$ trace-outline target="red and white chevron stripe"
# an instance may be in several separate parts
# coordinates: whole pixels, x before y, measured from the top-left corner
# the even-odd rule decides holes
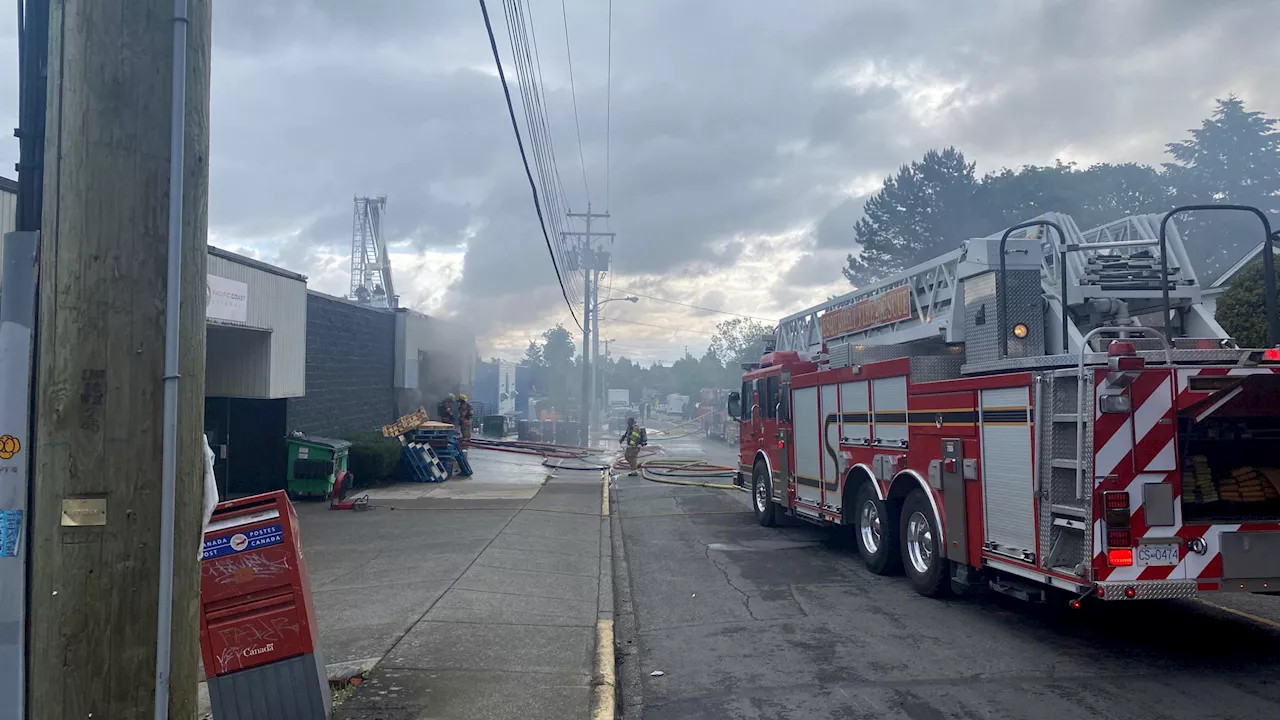
[[[1211,394],[1188,390],[1189,378],[1196,375],[1239,375],[1280,372],[1278,368],[1152,368],[1145,371],[1124,391],[1130,395],[1132,415],[1095,413],[1094,456],[1094,510],[1093,547],[1095,579],[1112,582],[1196,579],[1213,581],[1223,577],[1219,538],[1223,532],[1279,530],[1280,523],[1184,525],[1182,514],[1180,461],[1176,449],[1176,413],[1207,398]],[[1129,567],[1113,568],[1107,564],[1104,549],[1106,528],[1103,519],[1102,492],[1120,490],[1129,494],[1131,536],[1136,539],[1181,538],[1180,561],[1177,566]],[[1143,511],[1143,484],[1167,483],[1173,486],[1174,514],[1173,525],[1148,527]],[[1105,369],[1095,372],[1095,409],[1097,395],[1120,391],[1108,384]],[[1197,537],[1205,539],[1205,554],[1189,551],[1188,542]]]

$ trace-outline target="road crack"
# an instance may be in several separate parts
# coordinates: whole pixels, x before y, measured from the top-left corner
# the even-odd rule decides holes
[[[708,545],[704,545],[705,556],[722,575],[727,585],[737,592],[742,596],[742,601],[744,608],[751,619],[755,621],[760,621],[761,619],[755,616],[750,605],[751,595],[736,585],[729,575],[727,569],[710,556],[711,549]]]

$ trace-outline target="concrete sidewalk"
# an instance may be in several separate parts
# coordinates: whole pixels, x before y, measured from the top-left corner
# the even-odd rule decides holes
[[[611,546],[600,472],[559,470],[542,484],[550,470],[536,465],[536,459],[473,449],[476,476],[434,486],[397,487],[372,495],[371,503],[399,507],[396,512],[330,513],[338,518],[304,516],[303,529],[326,657],[331,661],[380,658],[364,683],[333,714],[339,720],[590,718],[597,685],[597,625],[612,627]],[[609,637],[607,681],[612,683],[612,641]]]

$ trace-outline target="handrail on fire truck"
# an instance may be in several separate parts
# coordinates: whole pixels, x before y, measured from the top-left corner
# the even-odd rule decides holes
[[[1068,278],[1066,258],[1068,248],[1067,237],[1060,224],[1050,220],[1037,219],[1011,226],[1002,234],[999,246],[999,266],[997,302],[999,306],[998,321],[1000,344],[1000,359],[1008,355],[1008,341],[1006,247],[1011,234],[1018,230],[1033,227],[1050,227],[1057,232],[1060,243],[1054,247],[1058,250],[1060,273],[1060,288],[1062,308],[1061,317],[1061,341],[1064,354],[1069,352],[1069,319],[1067,309],[1066,289],[1068,285]]]
[[[1078,391],[1077,408],[1081,409],[1076,418],[1076,500],[1084,500],[1084,445],[1086,418],[1083,410],[1086,406],[1086,390],[1092,391],[1093,383],[1086,382],[1085,369],[1086,355],[1090,348],[1089,342],[1096,336],[1110,332],[1120,333],[1125,336],[1131,333],[1137,333],[1149,336],[1158,340],[1164,351],[1166,365],[1172,365],[1171,348],[1163,333],[1155,328],[1140,326],[1118,327],[1105,326],[1096,328],[1086,333],[1080,347],[1077,369],[1077,383]]]
[[[1176,207],[1165,214],[1161,221],[1159,232],[1160,258],[1162,271],[1167,275],[1167,226],[1174,215],[1183,212],[1207,210],[1229,210],[1251,212],[1259,218],[1264,229],[1263,268],[1264,297],[1267,327],[1267,346],[1274,347],[1280,343],[1280,313],[1277,308],[1275,272],[1273,249],[1274,237],[1269,221],[1265,213],[1255,207],[1235,204],[1200,204]],[[1171,306],[1168,286],[1166,282],[1162,287],[1162,298],[1164,325],[1166,336],[1172,339],[1172,327],[1170,321]]]

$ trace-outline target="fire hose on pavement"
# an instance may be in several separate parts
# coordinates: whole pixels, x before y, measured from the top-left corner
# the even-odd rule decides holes
[[[730,483],[711,481],[716,480],[733,480],[736,468],[711,464],[702,459],[658,457],[663,451],[659,445],[642,447],[640,452],[642,459],[639,463],[640,476],[649,481],[667,484],[734,490],[744,489]],[[471,446],[512,453],[543,456],[543,465],[566,470],[603,470],[616,471],[628,469],[627,461],[620,455],[607,462],[596,459],[602,453],[584,447],[525,441],[511,441],[473,438]]]

